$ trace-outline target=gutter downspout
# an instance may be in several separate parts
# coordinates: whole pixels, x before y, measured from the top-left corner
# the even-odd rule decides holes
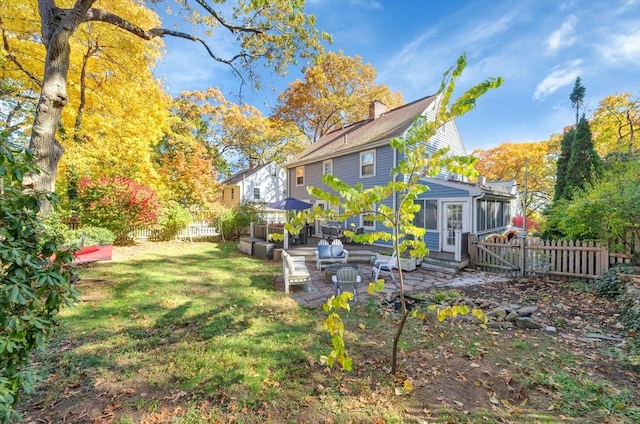
[[[483,191],[479,196],[472,196],[472,202],[471,206],[472,210],[471,219],[472,217],[471,228],[471,233],[476,234],[476,236],[478,232],[477,223],[478,207],[477,202],[485,197],[487,193]],[[476,237],[476,241],[477,243],[477,239]]]
[[[392,206],[394,213],[397,213],[397,198],[398,194],[395,190],[394,192]],[[393,152],[393,168],[397,167],[397,150],[392,148]],[[400,176],[395,177],[399,179]],[[395,232],[395,228],[392,230]],[[396,181],[393,182],[397,182],[397,179]]]

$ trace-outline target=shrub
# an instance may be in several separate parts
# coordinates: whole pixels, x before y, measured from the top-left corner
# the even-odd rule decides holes
[[[93,226],[106,228],[112,231],[116,237],[115,242],[120,244],[130,242],[129,233],[133,230],[141,228],[154,224],[157,220],[160,207],[156,194],[151,188],[124,177],[117,176],[115,177],[103,177],[98,182],[86,178],[80,179],[78,191],[78,203],[80,219],[83,223]]]
[[[241,235],[242,231],[248,227],[251,222],[258,223],[263,223],[264,221],[257,208],[251,204],[244,204],[225,210],[220,216],[222,231],[225,236],[237,238]]]
[[[113,232],[105,228],[100,227],[86,226],[73,230],[68,227],[61,218],[63,215],[59,213],[52,213],[43,222],[49,233],[61,239],[65,246],[78,249],[81,245],[101,245],[112,244],[115,240],[115,236]]]
[[[102,245],[113,244],[115,240],[115,236],[113,232],[105,228],[88,226],[83,226],[81,228],[67,232],[65,239],[65,243],[68,245],[75,244],[81,244],[85,246],[92,245]]]
[[[167,204],[163,209],[158,220],[158,227],[159,238],[162,240],[172,240],[178,235],[180,231],[187,227],[193,220],[191,213],[184,207],[177,203],[172,201]]]
[[[591,286],[591,287],[597,295],[607,298],[612,299],[619,297],[623,292],[625,284],[620,279],[619,274],[632,273],[632,267],[626,264],[622,264],[613,267],[604,273],[595,278]]]
[[[40,199],[36,193],[25,193],[22,189],[23,176],[28,172],[37,172],[33,164],[32,153],[11,151],[6,142],[0,133],[0,330],[0,423],[19,418],[13,407],[21,390],[27,393],[33,392],[34,376],[29,366],[31,352],[43,348],[47,337],[58,322],[57,314],[61,308],[77,300],[77,295],[70,282],[76,272],[69,265],[73,258],[69,250],[61,250],[62,242],[60,237],[47,231],[38,215]],[[49,201],[54,202],[56,197],[46,196]]]

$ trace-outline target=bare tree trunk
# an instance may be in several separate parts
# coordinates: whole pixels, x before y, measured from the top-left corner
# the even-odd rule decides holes
[[[70,50],[69,39],[83,20],[84,15],[95,0],[78,0],[73,10],[63,11],[56,7],[52,0],[38,0],[42,29],[42,39],[46,49],[45,66],[41,95],[36,110],[34,123],[29,146],[33,152],[36,160],[35,165],[40,169],[40,174],[31,174],[25,180],[25,184],[36,191],[46,194],[52,193],[55,189],[55,179],[58,163],[64,151],[63,147],[56,138],[56,130],[61,117],[62,110],[68,102],[68,98],[66,90],[70,58]],[[52,211],[52,206],[48,200],[42,199],[41,213],[46,216]]]

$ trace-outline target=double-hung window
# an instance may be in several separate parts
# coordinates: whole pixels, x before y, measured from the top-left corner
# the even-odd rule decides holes
[[[370,211],[366,211],[360,215],[360,226],[361,226],[368,230],[375,230],[375,217],[376,205],[372,203]]]
[[[260,198],[260,188],[255,187],[254,189],[253,187],[253,194],[254,200],[259,200]]]
[[[323,175],[331,175],[333,174],[332,167],[332,160],[326,160],[324,161],[323,162]]]
[[[427,230],[437,230],[437,200],[425,200],[419,199],[414,201],[421,206],[421,210],[415,214],[414,221],[414,225]]]
[[[375,176],[376,172],[375,166],[376,156],[376,150],[370,150],[366,151],[360,153],[360,177],[371,177]]]
[[[305,170],[304,166],[300,166],[296,167],[296,186],[300,186],[304,185],[305,175]]]

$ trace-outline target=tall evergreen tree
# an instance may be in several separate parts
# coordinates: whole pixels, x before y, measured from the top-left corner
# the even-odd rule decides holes
[[[575,124],[578,125],[579,121],[579,108],[583,105],[586,88],[581,84],[581,80],[579,76],[576,79],[570,98],[572,105],[576,110],[576,120]]]
[[[571,148],[576,132],[575,128],[572,128],[564,133],[561,143],[561,152],[557,162],[556,179],[555,184],[553,201],[555,202],[562,198],[565,191],[566,181],[566,174],[571,152]]]
[[[584,188],[588,184],[595,182],[601,172],[602,165],[601,160],[595,150],[589,123],[583,114],[579,122],[575,131],[575,136],[571,145],[571,152],[565,174],[565,185],[563,191],[562,197],[570,200],[575,190]]]

